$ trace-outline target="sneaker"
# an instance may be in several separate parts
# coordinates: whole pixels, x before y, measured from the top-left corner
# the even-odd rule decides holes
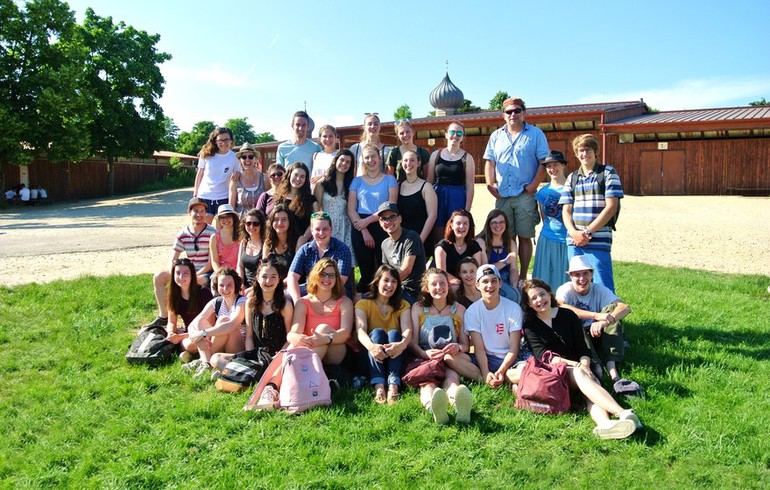
[[[195,359],[183,365],[182,364],[182,369],[195,372],[198,370],[203,363],[203,361],[199,359]]]
[[[212,366],[207,362],[200,361],[200,366],[195,373],[194,375],[193,373],[193,378],[199,378],[206,374],[208,371],[212,370]]]
[[[182,363],[186,364],[191,362],[195,359],[194,355],[190,352],[186,351],[184,351],[179,354],[179,359],[180,359]]]
[[[455,401],[456,419],[457,423],[461,423],[466,424],[470,423],[471,415],[471,411],[473,403],[473,399],[471,391],[464,385],[460,385],[457,389],[455,395]]]
[[[254,409],[257,410],[263,410],[268,411],[273,410],[278,407],[279,401],[279,394],[278,390],[271,385],[267,385],[263,390],[261,395]]]
[[[221,371],[217,370],[213,370],[213,371],[210,377],[210,380],[213,382],[217,380],[221,377]]]
[[[438,387],[432,394],[429,411],[433,416],[435,422],[442,425],[448,424],[449,420],[448,412],[447,411],[449,403],[448,397],[446,391]]]
[[[153,321],[147,324],[142,326],[143,329],[157,327],[165,327],[168,323],[168,318],[163,318],[159,316],[157,316]]]
[[[619,420],[628,420],[633,421],[637,429],[643,428],[643,425],[638,417],[632,409],[626,409],[619,413],[617,416]]]
[[[636,425],[634,421],[630,420],[617,420],[615,421],[609,421],[595,428],[593,432],[598,438],[607,440],[612,439],[623,439],[629,437],[636,429]]]

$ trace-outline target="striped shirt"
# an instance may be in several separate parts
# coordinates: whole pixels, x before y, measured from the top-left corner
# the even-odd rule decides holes
[[[197,272],[209,262],[209,251],[210,237],[216,233],[216,229],[212,225],[207,225],[199,235],[192,230],[191,225],[187,225],[178,231],[173,248],[177,252],[183,252],[192,262]]]
[[[605,190],[602,194],[597,178],[597,174],[593,170],[585,175],[581,166],[577,171],[577,179],[574,191],[572,187],[572,174],[568,176],[560,197],[559,205],[573,204],[572,216],[575,226],[579,230],[585,229],[602,211],[606,205],[606,198],[622,198],[624,195],[620,180],[614,168],[610,166],[605,166]],[[580,248],[611,251],[612,241],[612,229],[608,226],[604,226],[598,230],[594,231],[588,244]],[[572,238],[567,234],[567,245],[574,245]]]

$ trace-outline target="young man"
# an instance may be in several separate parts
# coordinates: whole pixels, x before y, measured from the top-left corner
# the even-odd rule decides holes
[[[548,143],[543,132],[538,128],[525,122],[526,108],[523,100],[519,98],[508,98],[503,103],[503,117],[506,124],[492,133],[484,153],[485,165],[485,178],[488,190],[496,199],[495,207],[504,211],[510,225],[512,235],[516,235],[521,266],[519,270],[525,279],[532,255],[532,240],[535,236],[535,227],[539,222],[540,216],[534,196],[545,174],[545,170],[539,163],[544,160],[549,151]]]
[[[287,278],[287,290],[295,303],[307,293],[306,284],[300,284],[301,280],[305,279],[317,261],[324,257],[333,258],[337,263],[345,289],[345,293],[349,298],[353,299],[352,281],[347,280],[353,275],[352,256],[351,252],[345,243],[331,236],[332,232],[332,224],[330,215],[325,212],[316,212],[311,215],[311,221],[310,225],[312,240],[301,247],[293,259]]]
[[[192,222],[179,230],[176,236],[170,263],[167,269],[156,273],[153,278],[154,291],[158,308],[158,316],[150,323],[144,326],[166,326],[168,322],[167,304],[166,297],[167,286],[171,278],[170,272],[172,268],[174,260],[178,259],[183,252],[192,262],[196,270],[198,283],[207,288],[212,269],[209,252],[210,237],[216,233],[216,229],[206,223],[207,204],[199,198],[195,197],[188,201],[188,213]]]
[[[381,245],[382,251],[382,263],[396,268],[399,272],[402,283],[403,298],[412,305],[416,301],[420,288],[421,278],[426,268],[426,257],[420,236],[417,232],[401,227],[402,219],[396,203],[384,202],[378,209],[377,213],[380,225],[388,235]]]
[[[302,162],[308,167],[311,176],[313,163],[312,157],[314,153],[322,151],[322,147],[320,145],[308,138],[307,134],[309,117],[305,111],[297,111],[293,116],[291,125],[294,135],[292,141],[286,141],[280,144],[277,149],[276,163],[286,168],[291,164],[297,162]]]
[[[587,256],[572,256],[567,273],[571,280],[559,287],[555,295],[559,305],[574,311],[583,322],[584,328],[590,335],[593,368],[597,377],[601,379],[601,359],[605,360],[607,370],[614,384],[615,392],[619,394],[639,391],[638,383],[620,378],[616,364],[624,358],[624,338],[621,320],[631,313],[629,306],[605,286],[592,282],[594,275],[593,268]]]
[[[465,313],[464,322],[465,329],[469,332],[477,363],[484,381],[489,387],[497,388],[507,381],[518,382],[519,372],[516,368],[522,366],[525,360],[521,354],[523,314],[521,307],[512,301],[500,296],[501,275],[493,265],[485,264],[478,268],[476,276],[476,285],[481,294],[481,299],[470,305]]]
[[[573,149],[582,167],[569,175],[563,188],[559,204],[563,206],[562,214],[564,224],[567,229],[568,256],[587,255],[590,259],[596,272],[597,282],[615,292],[611,255],[612,231],[610,223],[619,209],[619,201],[624,195],[620,180],[613,167],[596,163],[599,149],[598,140],[591,133],[576,137],[573,143]]]

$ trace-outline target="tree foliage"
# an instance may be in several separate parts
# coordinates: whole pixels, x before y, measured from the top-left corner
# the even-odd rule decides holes
[[[469,99],[464,99],[463,103],[457,110],[457,114],[466,113],[472,113],[481,111],[482,109],[478,106],[473,105]]]
[[[164,116],[164,136],[160,144],[160,149],[171,151],[177,151],[177,147],[180,130],[171,117]]]
[[[185,132],[183,131],[179,134],[177,148],[178,152],[189,155],[197,155],[200,151],[207,140],[208,136],[216,127],[215,123],[211,121],[201,121],[194,124],[190,132]]]
[[[261,143],[272,142],[276,141],[276,140],[273,134],[269,132],[265,132],[257,134],[254,142],[257,143]]]
[[[761,106],[770,106],[770,102],[766,101],[764,97],[760,99],[755,101],[749,102],[748,106],[756,106],[754,107]]]
[[[489,110],[501,110],[503,109],[502,105],[505,100],[511,96],[505,91],[498,91],[493,98],[489,101]]]
[[[243,117],[241,118],[234,118],[226,121],[225,126],[233,132],[234,142],[235,145],[240,145],[247,142],[252,144],[256,139],[256,134],[251,124],[247,122],[247,117]]]
[[[395,110],[393,115],[396,122],[403,119],[412,119],[413,115],[411,110],[408,104],[404,103]]]

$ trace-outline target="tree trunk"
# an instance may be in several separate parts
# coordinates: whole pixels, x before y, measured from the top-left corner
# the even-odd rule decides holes
[[[107,196],[114,196],[114,183],[115,178],[114,171],[114,160],[112,155],[108,153],[107,157],[108,167],[108,172],[107,179],[108,177],[107,188]]]

